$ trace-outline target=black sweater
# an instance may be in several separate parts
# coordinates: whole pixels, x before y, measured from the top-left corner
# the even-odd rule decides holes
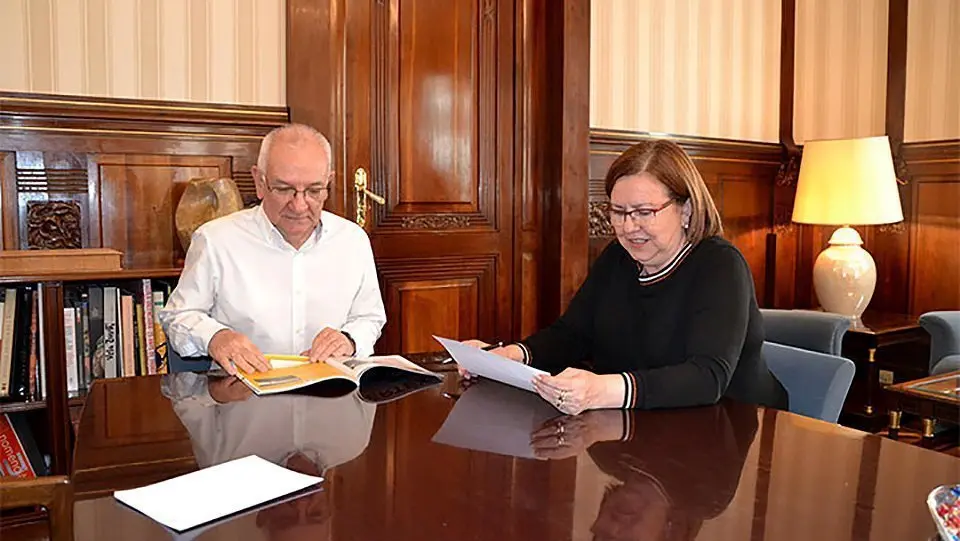
[[[530,353],[531,365],[557,374],[567,367],[584,365],[598,374],[621,374],[627,387],[623,407],[652,408],[684,407],[716,403],[723,395],[744,402],[787,409],[787,392],[769,370],[761,353],[764,333],[750,269],[742,255],[730,242],[714,236],[683,252],[661,279],[642,284],[638,265],[618,242],[612,242],[598,258],[566,311],[555,323],[522,341]]]

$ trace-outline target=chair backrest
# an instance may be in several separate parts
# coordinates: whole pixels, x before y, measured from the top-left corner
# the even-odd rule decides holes
[[[766,342],[767,341],[831,355],[841,355],[843,337],[850,326],[850,319],[841,315],[816,311],[802,310],[761,309]]]
[[[0,509],[12,509],[36,506],[41,506],[47,509],[50,525],[50,541],[73,541],[74,537],[73,526],[73,489],[68,477],[62,476],[46,476],[35,479],[10,481],[0,481]]]
[[[792,412],[834,423],[838,421],[841,410],[855,373],[855,365],[851,360],[835,355],[826,354],[770,342],[765,342],[763,346],[763,354],[770,369],[787,390],[789,397],[789,408]]]
[[[929,334],[931,338],[930,347],[930,360],[929,369],[931,373],[935,372],[936,365],[945,357],[960,354],[960,311],[936,311],[922,314],[919,319],[919,323]]]

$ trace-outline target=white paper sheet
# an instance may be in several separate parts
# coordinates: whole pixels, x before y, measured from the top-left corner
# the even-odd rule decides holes
[[[453,359],[461,366],[473,374],[484,377],[530,391],[535,392],[532,381],[535,376],[540,374],[549,375],[543,371],[502,357],[487,351],[450,339],[434,336],[437,341],[445,348]]]
[[[524,458],[537,458],[531,443],[531,436],[548,421],[563,414],[538,396],[491,381],[481,381],[466,389],[459,398],[441,427],[432,439],[433,442],[468,449]]]
[[[322,482],[323,478],[297,473],[254,455],[251,455],[140,488],[113,492],[116,499],[175,531],[183,531],[284,496]]]

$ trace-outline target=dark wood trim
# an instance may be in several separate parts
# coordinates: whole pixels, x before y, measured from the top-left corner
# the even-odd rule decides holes
[[[951,140],[929,141],[905,143],[902,146],[902,156],[908,165],[927,163],[960,162],[960,139]]]
[[[51,473],[55,475],[67,475],[71,473],[72,452],[71,430],[65,369],[66,361],[63,320],[64,311],[62,282],[43,282],[37,286],[43,289],[42,296],[43,303],[41,307],[44,317],[44,342],[47,416],[49,428],[52,463]]]
[[[778,414],[777,410],[769,409],[763,409],[761,423],[762,427],[757,470],[758,474],[756,479],[753,517],[750,541],[763,541],[766,537],[766,522],[773,464],[777,418]]]
[[[796,18],[796,0],[781,0],[780,94],[779,113],[779,136],[781,144],[785,145],[790,153],[795,152],[796,147],[793,133],[794,127],[794,120],[795,50]]]
[[[93,281],[128,280],[146,278],[174,278],[179,277],[182,271],[182,267],[170,267],[168,268],[151,268],[123,269],[118,271],[100,272],[83,272],[46,274],[0,275],[0,284],[11,284],[29,282],[75,281]]]
[[[783,153],[783,148],[780,144],[672,134],[653,134],[646,132],[600,129],[591,129],[589,134],[590,148],[596,151],[610,151],[618,154],[638,142],[655,139],[668,139],[677,143],[693,158],[701,157],[731,161],[746,161],[779,164]]]
[[[869,539],[872,529],[872,519],[876,497],[880,457],[883,440],[880,436],[872,435],[863,438],[862,443],[857,488],[856,504],[854,511],[851,536],[852,539]]]
[[[130,99],[87,97],[81,96],[0,92],[0,137],[7,134],[110,136],[174,136],[178,138],[259,138],[272,127],[287,122],[288,114],[286,107],[254,106]]]
[[[898,150],[903,141],[904,133],[905,117],[906,75],[907,51],[908,14],[909,0],[889,0],[887,67],[886,107],[885,129],[894,151]]]
[[[590,70],[590,0],[536,0],[542,4],[545,38],[544,51],[552,51],[538,58],[545,64],[545,85],[540,87],[544,95],[534,97],[543,101],[537,121],[543,135],[542,157],[538,164],[541,168],[544,184],[541,190],[543,207],[540,305],[539,318],[542,326],[551,322],[563,311],[586,277],[588,266],[589,234],[587,201],[589,186],[589,92]]]

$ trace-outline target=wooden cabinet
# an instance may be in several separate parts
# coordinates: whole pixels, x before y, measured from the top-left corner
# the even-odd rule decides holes
[[[872,432],[880,431],[887,426],[888,412],[882,392],[884,386],[925,377],[928,373],[929,353],[929,335],[917,324],[917,318],[905,315],[867,312],[863,317],[863,326],[851,328],[844,337],[842,355],[856,363],[856,374],[841,415],[841,424]]]

